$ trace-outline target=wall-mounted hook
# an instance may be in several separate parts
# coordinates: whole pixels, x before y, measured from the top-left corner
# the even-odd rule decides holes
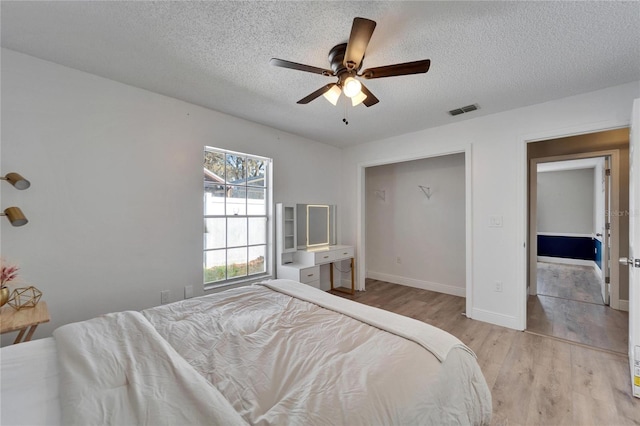
[[[377,197],[383,201],[387,200],[386,199],[386,195],[385,190],[374,190],[374,192]]]
[[[421,185],[418,185],[418,186],[423,192],[427,198],[428,199],[430,199],[432,195],[433,195],[431,190],[430,187],[426,187]]]

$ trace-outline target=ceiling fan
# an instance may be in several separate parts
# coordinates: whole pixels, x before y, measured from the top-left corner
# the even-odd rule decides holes
[[[363,103],[369,108],[380,101],[355,77],[370,79],[424,73],[428,72],[430,65],[429,59],[365,69],[360,74],[366,49],[376,26],[376,22],[365,18],[356,17],[354,19],[348,43],[338,44],[331,49],[328,56],[331,70],[274,58],[269,61],[271,65],[319,74],[338,78],[337,82],[328,84],[299,100],[297,104],[306,104],[322,95],[335,106],[342,92],[350,98],[353,106]]]

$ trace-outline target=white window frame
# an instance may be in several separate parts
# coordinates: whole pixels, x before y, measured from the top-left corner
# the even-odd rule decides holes
[[[246,285],[273,277],[273,272],[273,178],[273,159],[252,154],[237,152],[209,146],[205,146],[203,154],[207,152],[213,152],[219,154],[241,156],[247,159],[254,159],[262,161],[266,164],[266,168],[264,177],[265,181],[264,187],[259,187],[265,189],[265,215],[248,214],[247,211],[245,215],[227,214],[226,203],[225,197],[225,214],[212,215],[214,214],[206,214],[204,202],[206,195],[206,188],[203,182],[203,236],[206,234],[205,225],[206,219],[213,218],[223,218],[228,220],[230,218],[265,218],[265,234],[266,238],[265,257],[265,271],[257,274],[249,274],[247,269],[247,275],[239,277],[226,278],[225,280],[206,282],[206,258],[207,252],[222,249],[218,248],[207,249],[206,244],[206,240],[203,238],[203,283],[205,291],[233,285]],[[243,186],[245,189],[245,198],[247,193],[246,188],[253,187],[246,182],[249,180],[245,177],[245,184],[231,183],[226,181],[220,185],[231,186]],[[246,246],[235,246],[232,248],[246,247],[248,251],[253,246],[247,241]],[[228,241],[228,234],[225,234],[225,245],[224,249],[229,249]],[[227,165],[225,160],[225,171]],[[227,225],[225,233],[229,228]],[[247,256],[247,261],[251,260]]]

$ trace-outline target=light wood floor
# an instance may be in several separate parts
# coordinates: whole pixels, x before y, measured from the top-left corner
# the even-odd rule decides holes
[[[460,339],[475,352],[493,397],[493,425],[640,425],[640,400],[632,398],[629,368],[627,356],[591,349],[555,339],[517,331],[469,319],[462,315],[465,309],[464,298],[374,280],[366,279],[366,292],[358,292],[353,296],[335,292],[334,294],[420,320],[446,330]]]
[[[592,267],[543,262],[537,262],[537,293],[540,295],[549,296],[594,304],[604,305],[600,288],[600,279]]]
[[[599,280],[592,268],[548,263],[538,263],[537,275],[538,295],[529,296],[527,310],[527,331],[556,337],[591,346],[624,354],[628,354],[628,312],[616,310],[604,305],[599,287]]]

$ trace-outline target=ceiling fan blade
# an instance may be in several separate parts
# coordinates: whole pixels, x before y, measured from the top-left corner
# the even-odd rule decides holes
[[[360,75],[366,79],[368,79],[397,76],[424,73],[428,71],[430,67],[430,59],[404,63],[365,69]]]
[[[361,91],[367,96],[366,98],[363,102],[363,104],[367,107],[373,106],[374,105],[378,103],[380,101],[363,85],[362,84]]]
[[[343,64],[350,70],[357,70],[360,66],[362,60],[376,25],[376,22],[365,18],[356,17],[354,19],[350,36],[344,57]]]
[[[335,83],[330,83],[317,90],[305,97],[301,99],[296,103],[301,104],[308,104],[308,103],[322,95],[328,91],[334,86],[337,84]]]
[[[303,64],[293,62],[275,58],[270,59],[270,64],[274,66],[286,68],[303,71],[319,74],[327,76],[332,76],[334,75],[333,71],[321,68]]]

